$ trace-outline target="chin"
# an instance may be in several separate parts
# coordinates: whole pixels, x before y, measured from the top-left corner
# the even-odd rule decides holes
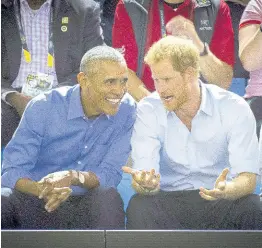
[[[169,112],[174,111],[174,103],[173,105],[171,104],[167,104],[163,103],[164,106],[166,110],[171,111]]]
[[[107,115],[113,116],[116,115],[119,109],[119,107],[118,107],[114,109],[108,109],[104,110],[104,113]]]

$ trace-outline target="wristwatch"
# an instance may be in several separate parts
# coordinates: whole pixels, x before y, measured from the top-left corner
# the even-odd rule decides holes
[[[205,41],[204,44],[203,42],[204,48],[202,52],[201,51],[199,55],[202,56],[200,57],[207,55],[209,50],[208,45]]]
[[[83,185],[85,182],[85,177],[82,172],[78,171],[78,178],[79,182]]]

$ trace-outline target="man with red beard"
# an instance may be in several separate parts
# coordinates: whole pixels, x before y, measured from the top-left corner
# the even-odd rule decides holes
[[[259,173],[259,153],[255,119],[250,108],[244,99],[237,95],[213,85],[203,84],[199,78],[200,61],[198,49],[190,40],[168,36],[155,43],[149,50],[144,60],[150,67],[157,92],[139,102],[137,116],[131,141],[132,147],[133,169],[124,167],[123,170],[133,176],[132,186],[139,193],[130,200],[127,212],[127,229],[262,229],[262,213],[260,208],[258,195],[253,194],[256,184],[256,178]]]

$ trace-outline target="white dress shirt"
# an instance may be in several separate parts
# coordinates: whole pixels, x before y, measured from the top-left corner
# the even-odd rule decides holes
[[[192,121],[191,131],[184,125],[174,112],[170,112],[165,109],[158,94],[156,92],[145,98],[138,104],[138,110],[137,117],[131,141],[133,165],[135,169],[142,169],[149,170],[153,168],[161,174],[161,189],[168,191],[197,189],[201,186],[212,189],[217,178],[224,168],[229,167],[230,169],[229,179],[242,172],[249,172],[259,174],[259,153],[258,142],[256,134],[256,123],[252,112],[248,104],[242,98],[235,94],[220,88],[214,85],[208,85],[201,83],[202,91],[202,99],[200,108]]]

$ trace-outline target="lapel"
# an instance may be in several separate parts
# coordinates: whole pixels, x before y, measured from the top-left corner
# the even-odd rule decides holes
[[[53,42],[54,46],[55,64],[57,74],[63,74],[64,69],[67,62],[69,47],[70,42],[72,33],[72,24],[70,20],[70,18],[72,15],[72,9],[67,0],[54,0],[52,3],[52,9],[54,18],[53,25]],[[64,17],[68,17],[68,24],[62,24],[62,18]],[[63,32],[62,30],[62,26],[67,28],[67,30]]]
[[[18,73],[20,65],[21,59],[21,51],[22,47],[18,28],[16,19],[13,5],[5,9],[2,9],[2,36],[3,34],[5,40],[6,54],[6,58],[2,58],[3,60],[7,59],[6,63],[8,63],[9,70],[10,72],[9,78],[12,82],[15,79]]]

